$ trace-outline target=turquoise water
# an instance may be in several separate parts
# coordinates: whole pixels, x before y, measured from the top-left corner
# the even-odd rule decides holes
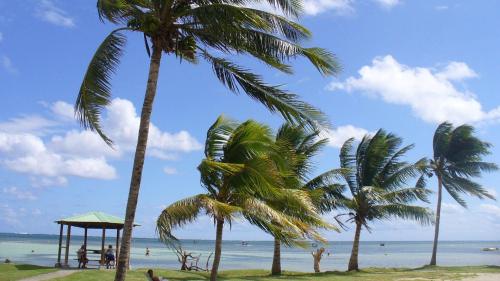
[[[361,267],[417,267],[428,264],[433,243],[426,241],[384,241],[380,242],[361,242],[359,262]],[[0,234],[0,262],[7,258],[14,262],[53,266],[57,258],[58,235],[40,235]],[[438,264],[443,265],[500,265],[500,251],[481,252],[481,248],[494,247],[500,247],[500,241],[444,241],[439,244]],[[240,241],[224,241],[221,269],[247,269],[254,268],[267,269],[271,267],[273,243],[269,241],[248,241],[248,246],[243,246]],[[131,255],[131,267],[152,267],[175,268],[180,267],[173,252],[155,239],[140,238],[134,239]],[[334,241],[325,246],[330,256],[325,255],[321,263],[322,270],[346,270],[352,243]],[[311,249],[289,248],[283,247],[282,254],[282,267],[287,270],[312,271],[312,258],[310,253]],[[199,265],[204,267],[206,259],[213,249],[213,241],[205,240],[183,240],[183,247],[197,255],[202,254]],[[76,236],[72,238],[70,249],[70,260],[75,266],[76,251],[84,238]],[[88,249],[99,249],[101,241],[99,237],[89,237]],[[145,253],[146,246],[150,248],[152,254],[146,258]],[[110,237],[105,243],[115,245],[114,237]],[[384,242],[385,246],[379,246]]]

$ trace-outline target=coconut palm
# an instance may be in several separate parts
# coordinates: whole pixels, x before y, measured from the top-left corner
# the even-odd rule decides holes
[[[298,100],[296,95],[287,92],[279,87],[266,84],[261,77],[229,60],[227,56],[239,54],[251,56],[273,68],[286,73],[292,73],[292,69],[288,62],[291,58],[305,57],[324,75],[335,74],[339,68],[332,55],[326,50],[319,48],[304,48],[298,43],[312,35],[307,29],[290,19],[298,16],[301,10],[301,1],[277,0],[258,1],[228,0],[183,1],[179,0],[97,0],[97,8],[100,19],[115,24],[119,27],[109,33],[97,49],[89,64],[83,79],[75,107],[77,116],[83,127],[97,132],[105,142],[111,145],[112,141],[104,132],[100,123],[101,111],[111,101],[111,88],[110,77],[114,73],[121,58],[126,42],[125,32],[139,32],[144,36],[145,49],[150,58],[148,79],[143,104],[126,211],[123,235],[115,280],[124,281],[128,262],[133,222],[135,215],[148,137],[151,114],[156,91],[162,55],[172,55],[185,62],[195,63],[200,59],[207,61],[211,66],[218,80],[231,91],[235,93],[243,92],[261,103],[273,112],[278,112],[290,122],[306,122],[312,125],[327,123],[323,114],[309,105]],[[258,4],[263,2],[271,3],[282,16],[246,7],[245,4]]]
[[[272,151],[276,151],[271,131],[268,127],[252,121],[248,121],[238,125],[220,116],[208,131],[205,147],[205,158],[198,168],[201,175],[201,183],[207,192],[175,202],[163,210],[157,221],[157,230],[161,240],[173,244],[176,240],[172,233],[173,228],[180,227],[196,219],[202,212],[213,218],[216,226],[216,236],[214,256],[211,274],[211,280],[216,280],[221,254],[223,225],[232,223],[235,217],[239,216],[244,218],[271,233],[281,229],[285,232],[292,233],[300,231],[293,218],[274,209],[264,199],[271,198],[287,202],[292,206],[300,205],[301,209],[314,208],[308,197],[301,193],[287,192],[283,187],[283,178],[277,166],[275,157],[270,157]]]
[[[358,270],[358,255],[361,230],[364,226],[369,231],[369,222],[376,220],[384,220],[392,218],[412,219],[424,224],[431,223],[431,212],[427,208],[409,204],[419,199],[427,202],[429,190],[425,189],[423,175],[418,179],[413,187],[407,185],[408,181],[418,175],[421,168],[425,163],[425,158],[411,164],[400,160],[414,145],[401,147],[402,139],[381,129],[373,136],[367,135],[362,139],[355,150],[353,145],[354,139],[347,140],[343,145],[340,152],[340,161],[344,179],[347,184],[351,197],[342,204],[350,212],[339,216],[348,216],[347,221],[355,223],[355,233],[351,255],[348,266],[348,270]]]
[[[305,237],[323,242],[326,242],[318,233],[315,229],[318,228],[338,229],[324,222],[318,215],[318,213],[331,211],[342,196],[342,194],[345,186],[332,182],[339,174],[339,170],[332,170],[312,178],[310,176],[314,167],[312,159],[327,143],[328,139],[320,139],[318,130],[308,130],[302,126],[286,123],[279,128],[276,137],[276,144],[279,150],[279,156],[285,160],[286,166],[281,168],[285,170],[285,188],[298,191],[306,192],[311,198],[315,208],[306,210],[291,207],[287,202],[272,200],[267,202],[274,208],[281,211],[294,218],[300,223],[295,224],[301,229],[302,236],[294,238],[301,239]],[[288,233],[278,232],[273,234],[274,238],[274,247],[272,267],[271,271],[273,275],[277,275],[281,274],[281,244],[283,241],[287,245],[296,244],[300,246],[304,245],[301,240],[296,241]]]
[[[492,195],[478,183],[473,181],[471,178],[476,177],[480,177],[482,172],[487,172],[494,171],[498,169],[497,165],[493,163],[483,162],[483,156],[490,154],[490,144],[482,141],[474,135],[474,127],[467,125],[463,125],[456,127],[446,121],[438,126],[433,137],[433,157],[430,161],[428,167],[427,172],[429,176],[435,175],[438,182],[438,193],[435,222],[435,231],[432,255],[430,265],[436,265],[436,258],[439,233],[442,193],[443,187],[457,203],[464,207],[468,207],[465,201],[461,196],[462,194],[471,195],[481,199],[486,198],[495,199]]]

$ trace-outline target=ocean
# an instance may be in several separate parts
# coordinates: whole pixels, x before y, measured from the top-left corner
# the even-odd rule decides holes
[[[432,247],[432,241],[362,241],[360,245],[360,252],[359,261],[360,267],[418,267],[429,263]],[[53,266],[57,258],[58,235],[0,234],[0,263],[7,258],[16,263],[24,263],[48,266]],[[500,247],[500,241],[441,241],[439,245],[438,258],[438,264],[445,266],[478,265],[500,265],[500,251],[482,251],[483,248]],[[270,269],[272,261],[273,241],[246,241],[246,246],[240,241],[223,241],[221,269]],[[157,239],[147,238],[135,238],[132,243],[131,264],[132,268],[167,268],[178,269],[180,266],[174,253]],[[353,242],[333,241],[324,246],[330,255],[325,254],[321,262],[321,270],[346,270]],[[313,263],[311,252],[315,245],[311,245],[309,249],[283,247],[281,255],[282,259],[282,269],[309,272],[313,271]],[[201,255],[199,266],[205,267],[206,259],[213,250],[214,241],[206,240],[183,240],[182,244],[184,249],[196,256]],[[70,250],[70,262],[72,266],[76,266],[76,252],[84,238],[80,236],[72,236]],[[101,244],[100,237],[88,237],[88,249],[99,249]],[[114,236],[106,240],[106,244],[116,245]],[[150,248],[150,256],[145,255],[146,248]]]

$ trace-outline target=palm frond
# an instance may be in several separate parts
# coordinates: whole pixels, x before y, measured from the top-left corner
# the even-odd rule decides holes
[[[201,194],[195,196],[183,199],[173,203],[163,210],[157,220],[156,226],[156,230],[159,236],[160,240],[168,244],[177,241],[177,238],[172,234],[172,230],[177,227],[181,227],[184,225],[194,221],[197,217],[201,210],[202,206],[202,199],[205,196]]]
[[[213,57],[204,51],[203,57],[212,64],[213,69],[220,82],[230,90],[235,93],[239,93],[240,89],[250,97],[258,101],[268,108],[272,112],[278,112],[289,122],[295,124],[307,124],[314,129],[318,126],[329,127],[327,119],[323,113],[310,105],[298,100],[296,95],[284,91],[274,86],[270,86],[261,81],[260,77],[224,59]]]
[[[75,110],[76,116],[80,123],[85,129],[89,129],[98,133],[101,137],[108,145],[112,145],[112,140],[108,138],[102,130],[100,122],[101,111],[110,103],[111,95],[111,76],[115,71],[123,52],[123,48],[126,43],[126,38],[119,32],[124,29],[118,29],[111,32],[104,40],[96,51],[90,62],[81,85],[75,106]]]

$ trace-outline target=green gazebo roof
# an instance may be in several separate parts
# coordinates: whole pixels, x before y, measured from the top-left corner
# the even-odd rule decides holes
[[[119,229],[123,228],[124,223],[123,219],[118,217],[101,212],[94,211],[87,213],[66,218],[56,221],[57,223],[62,224],[80,227],[89,228],[106,228]],[[138,224],[134,224],[134,226],[138,226]]]

